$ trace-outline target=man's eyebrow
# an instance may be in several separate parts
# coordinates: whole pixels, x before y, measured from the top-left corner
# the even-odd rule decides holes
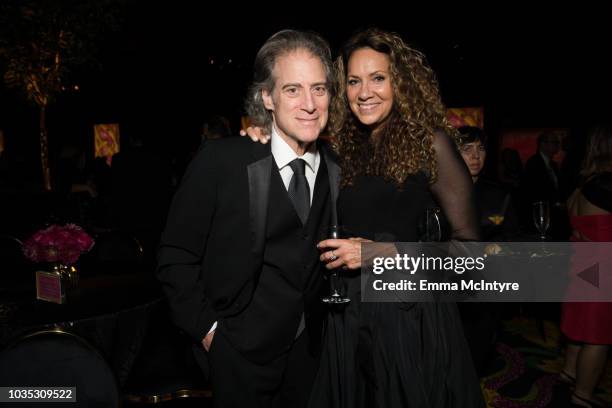
[[[283,85],[281,89],[285,89],[289,87],[294,87],[301,88],[302,86],[301,84],[297,83],[290,83]]]

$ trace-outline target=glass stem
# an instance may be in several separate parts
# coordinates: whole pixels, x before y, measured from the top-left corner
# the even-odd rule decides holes
[[[330,287],[332,294],[332,296],[336,296],[334,297],[340,296],[339,292],[337,287],[338,273],[337,269],[334,269],[331,274],[330,277]]]

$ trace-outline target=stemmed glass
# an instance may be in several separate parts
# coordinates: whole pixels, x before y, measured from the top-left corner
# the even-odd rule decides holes
[[[437,242],[441,241],[442,237],[442,232],[441,228],[440,215],[441,210],[437,207],[426,208],[425,216],[422,222],[421,242]]]
[[[330,289],[332,293],[328,296],[322,298],[322,302],[329,304],[345,304],[350,302],[350,298],[345,296],[340,293],[339,282],[338,267],[330,271]],[[327,239],[338,239],[342,237],[340,233],[341,229],[338,225],[333,225],[329,227]]]
[[[533,202],[532,212],[534,224],[540,234],[540,240],[546,240],[547,238],[546,232],[549,227],[550,223],[550,210],[549,203],[544,201]]]

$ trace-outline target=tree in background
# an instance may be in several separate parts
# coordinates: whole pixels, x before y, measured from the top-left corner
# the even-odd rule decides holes
[[[39,126],[40,152],[44,189],[48,191],[52,189],[52,185],[49,161],[46,115],[47,109],[59,93],[69,90],[77,90],[75,71],[77,67],[99,67],[100,63],[96,59],[96,46],[105,35],[117,28],[121,9],[120,4],[122,0],[65,0],[59,1],[37,0],[3,0],[0,6],[0,59],[3,63],[4,73],[4,80],[7,86],[16,88],[39,108]]]

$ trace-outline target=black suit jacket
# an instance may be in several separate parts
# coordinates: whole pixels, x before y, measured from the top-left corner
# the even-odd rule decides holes
[[[190,165],[173,200],[168,216],[166,229],[162,235],[159,249],[157,274],[169,302],[175,323],[199,343],[204,338],[214,322],[222,318],[238,314],[249,304],[261,270],[265,240],[265,231],[272,166],[276,166],[269,145],[254,143],[249,138],[230,138],[207,141]],[[332,222],[337,223],[336,206],[340,173],[340,169],[328,148],[319,140],[319,150],[327,165],[332,205]]]
[[[559,185],[561,181],[557,164],[551,159],[550,164],[557,178],[557,186],[551,177],[545,162],[540,153],[538,152],[528,159],[525,168],[525,184],[527,196],[530,202],[541,201],[547,201],[553,203],[560,201]]]

